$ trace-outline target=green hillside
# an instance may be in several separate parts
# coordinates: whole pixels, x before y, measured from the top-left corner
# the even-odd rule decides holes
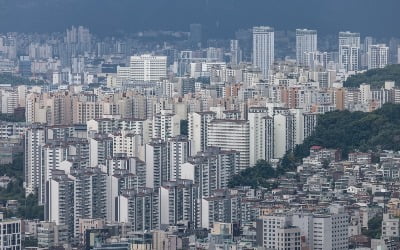
[[[284,156],[278,169],[274,172],[268,163],[261,162],[254,167],[245,170],[234,177],[230,183],[233,186],[253,185],[268,187],[266,179],[277,177],[289,171],[295,170],[297,165],[300,164],[303,158],[308,156],[310,147],[314,145],[322,146],[326,148],[341,149],[344,158],[346,158],[349,152],[356,150],[365,152],[369,150],[377,151],[381,149],[394,150],[400,150],[400,105],[386,104],[380,109],[370,113],[342,111],[337,111],[324,114],[318,117],[318,124],[313,134],[300,145],[295,148],[293,152],[289,152]]]
[[[370,84],[374,88],[379,88],[383,86],[385,81],[396,81],[396,86],[400,86],[400,64],[395,64],[393,65],[389,65],[382,69],[374,69],[366,71],[366,72],[349,77],[344,83],[344,87],[354,87],[359,88],[360,84],[365,83]]]
[[[306,139],[304,143],[295,148],[294,153],[294,157],[298,160],[304,157],[308,156],[310,147],[314,145],[318,145],[328,148],[340,148],[345,158],[349,152],[356,150],[364,151],[371,150],[375,151],[380,149],[395,150],[400,150],[400,105],[386,104],[382,108],[370,113],[342,111],[331,112],[320,116],[318,120],[318,124],[313,135]]]

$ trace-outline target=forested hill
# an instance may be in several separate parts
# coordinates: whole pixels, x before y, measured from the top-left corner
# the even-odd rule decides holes
[[[384,86],[385,81],[396,81],[396,86],[400,86],[400,64],[395,64],[393,65],[389,65],[382,69],[375,69],[369,70],[363,73],[351,76],[344,83],[344,87],[354,87],[359,88],[360,84],[365,83],[370,84],[374,88],[379,88]]]
[[[321,115],[318,119],[318,124],[314,133],[300,145],[296,147],[292,155],[285,158],[295,157],[296,162],[309,155],[309,150],[311,146],[316,145],[322,146],[326,148],[341,149],[344,157],[350,152],[355,150],[366,151],[371,150],[376,151],[380,149],[393,150],[400,150],[400,105],[390,104],[385,104],[382,108],[370,113],[359,112],[339,111],[332,112]]]
[[[378,151],[379,149],[396,150],[400,150],[400,105],[386,104],[380,109],[370,113],[342,111],[337,111],[324,114],[319,116],[318,120],[318,124],[313,134],[305,140],[303,144],[297,146],[293,152],[288,152],[282,160],[280,165],[277,170],[273,169],[270,164],[264,161],[259,161],[254,167],[249,168],[234,176],[230,183],[230,187],[241,186],[259,186],[271,188],[271,184],[266,180],[277,177],[287,172],[295,170],[305,156],[307,158],[311,146],[317,145],[333,149],[341,149],[344,158],[346,158],[349,152],[356,150],[364,152],[369,150]]]

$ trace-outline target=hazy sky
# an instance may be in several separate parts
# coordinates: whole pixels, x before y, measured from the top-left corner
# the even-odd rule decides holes
[[[73,24],[82,24],[99,34],[113,34],[116,30],[133,31],[152,29],[188,30],[189,23],[201,22],[212,37],[228,37],[233,36],[233,32],[239,28],[246,28],[255,25],[269,25],[281,30],[286,30],[298,28],[317,28],[320,34],[336,33],[340,30],[360,31],[363,35],[372,35],[389,37],[394,36],[400,36],[399,18],[400,6],[400,0],[0,0],[0,31],[23,31],[32,32],[63,31],[67,27]]]

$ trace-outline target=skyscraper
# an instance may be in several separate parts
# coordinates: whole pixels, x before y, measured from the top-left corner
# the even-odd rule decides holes
[[[260,69],[264,78],[268,78],[268,73],[274,61],[274,29],[270,27],[264,26],[258,27],[253,27],[253,64]]]
[[[317,30],[297,29],[296,32],[296,56],[297,64],[301,66],[307,66],[307,62],[306,58],[305,53],[309,52],[313,52],[317,51]]]
[[[357,71],[359,68],[359,61],[360,39],[360,33],[352,33],[348,31],[344,32],[340,32],[339,35],[339,64],[341,68],[346,70],[347,71]]]

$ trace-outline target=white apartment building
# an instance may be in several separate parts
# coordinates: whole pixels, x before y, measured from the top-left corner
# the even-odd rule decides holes
[[[389,47],[384,44],[379,44],[375,45],[370,45],[369,48],[367,56],[368,64],[368,69],[384,68],[384,67],[388,65],[389,51]]]
[[[273,158],[273,135],[274,137],[273,119],[268,116],[268,109],[264,107],[250,107],[248,113],[248,117],[250,132],[250,166],[254,166],[258,160],[269,160]]]
[[[42,173],[41,170],[42,165],[41,160],[42,159],[41,148],[45,143],[45,128],[38,126],[30,128],[26,131],[25,140],[25,149],[26,149],[24,157],[25,157],[24,163],[25,183],[24,183],[26,195],[27,196],[36,192],[39,187],[41,178],[40,178]]]
[[[113,148],[113,138],[108,136],[109,135],[100,135],[100,134],[92,138],[88,138],[89,142],[89,166],[91,167],[95,167],[99,165],[106,165],[106,160],[110,157],[112,156]]]
[[[282,158],[286,152],[294,148],[295,143],[294,138],[293,116],[291,114],[287,114],[281,113],[282,114],[277,114],[273,116],[274,124],[274,158]]]
[[[359,65],[360,37],[360,33],[352,33],[348,31],[346,32],[339,32],[339,66],[343,69],[347,71],[358,71],[359,69]]]
[[[371,93],[371,88],[369,84],[364,84],[366,83],[362,84],[361,84],[359,88],[360,90],[360,100],[361,104],[366,105],[371,101],[372,94]]]
[[[164,181],[166,181],[168,177],[166,170],[168,165],[168,148],[165,142],[161,140],[154,140],[147,144],[146,145],[145,155],[146,171],[146,187],[155,189],[160,187]]]
[[[52,173],[54,169],[59,169],[60,165],[62,161],[66,160],[68,153],[68,146],[63,143],[53,143],[51,144],[47,144],[42,147],[42,165],[40,171],[41,171],[40,178],[40,182],[38,190],[39,200],[39,204],[42,205],[45,203],[46,191],[46,182],[52,178]]]
[[[386,239],[395,238],[399,238],[400,236],[400,220],[399,218],[395,218],[393,215],[385,213],[383,216],[382,227],[382,238]]]
[[[292,225],[300,228],[301,234],[305,239],[304,245],[310,248],[308,249],[319,250],[344,250],[348,249],[348,233],[350,220],[349,216],[344,210],[344,208],[336,205],[332,205],[327,212],[318,214],[297,213],[292,215]]]
[[[116,217],[118,222],[131,223],[131,227],[132,231],[148,231],[152,230],[157,229],[159,224],[158,193],[149,188],[143,188],[138,190],[130,189],[125,190],[118,196],[117,201],[117,213]]]
[[[270,27],[264,26],[258,27],[253,27],[253,65],[261,70],[263,78],[267,79],[269,74],[269,70],[270,70],[274,61],[274,29]]]
[[[314,215],[313,220],[313,250],[344,250],[348,249],[348,234],[349,218],[347,214],[341,213],[340,214],[324,215]]]
[[[159,138],[165,141],[169,138],[172,137],[178,136],[180,133],[180,121],[179,116],[175,114],[170,110],[161,110],[161,112],[160,113],[153,116],[152,130],[153,134],[153,138]]]
[[[160,187],[159,192],[160,220],[160,225],[175,225],[179,222],[184,222],[197,223],[197,210],[198,188],[192,181],[188,180],[178,180],[176,181],[170,181],[166,182]]]
[[[167,143],[168,147],[168,153],[169,159],[167,171],[168,180],[173,181],[177,180],[178,179],[182,179],[181,176],[182,175],[181,170],[181,165],[187,162],[189,155],[190,157],[190,152],[191,142],[184,136],[179,136],[172,138],[168,139]]]
[[[239,166],[239,162],[240,156],[238,152],[234,151],[224,151],[215,147],[209,147],[206,152],[199,153],[194,157],[189,158],[188,162],[181,165],[181,179],[187,179],[192,181],[199,186],[199,194],[201,198],[210,197],[217,189],[225,189],[229,187],[229,182],[236,171],[235,169]]]
[[[116,85],[118,87],[122,87],[123,84],[129,82],[129,81],[131,78],[131,71],[129,66],[127,67],[121,66],[117,66],[117,70]]]
[[[21,220],[15,219],[4,219],[2,213],[0,213],[0,249],[9,250],[17,250],[22,249],[21,240]]]
[[[317,51],[317,30],[297,29],[296,32],[296,60],[298,65],[303,66],[308,66],[308,61],[306,55],[306,53],[315,52]]]
[[[68,226],[68,231],[69,237],[73,237],[74,233],[74,184],[72,180],[62,171],[54,171],[53,174],[52,179],[49,180],[47,184],[48,196],[46,201],[45,212],[45,220],[50,222],[54,222],[58,225],[62,224]]]
[[[124,154],[129,157],[138,157],[143,159],[144,157],[144,149],[143,138],[141,134],[136,134],[129,131],[123,130],[120,131],[122,132],[118,132],[111,134],[111,136],[113,140],[112,147],[113,145],[113,154]]]
[[[4,90],[0,90],[0,109],[1,113],[6,114],[13,114],[15,109],[18,107],[19,100],[18,97],[18,92],[17,92],[13,90],[8,90],[2,89]]]
[[[239,168],[235,171],[239,171],[248,168],[250,165],[250,137],[249,122],[244,120],[214,120],[209,123],[208,130],[208,137],[207,142],[208,146],[218,147],[224,150],[233,150],[239,152],[240,156]]]
[[[140,55],[142,56],[132,56],[130,59],[130,79],[133,81],[147,82],[152,81],[156,82],[163,78],[166,78],[167,74],[167,58],[168,57],[164,56]]]
[[[208,124],[216,118],[216,113],[212,112],[193,112],[188,115],[188,132],[189,140],[192,142],[191,147],[191,155],[195,155],[199,152],[205,151],[207,149],[208,129]]]
[[[257,241],[258,245],[263,247],[267,249],[282,250],[300,250],[301,248],[300,229],[297,227],[293,227],[292,224],[291,217],[286,215],[272,215],[268,216],[262,217],[257,221]]]

